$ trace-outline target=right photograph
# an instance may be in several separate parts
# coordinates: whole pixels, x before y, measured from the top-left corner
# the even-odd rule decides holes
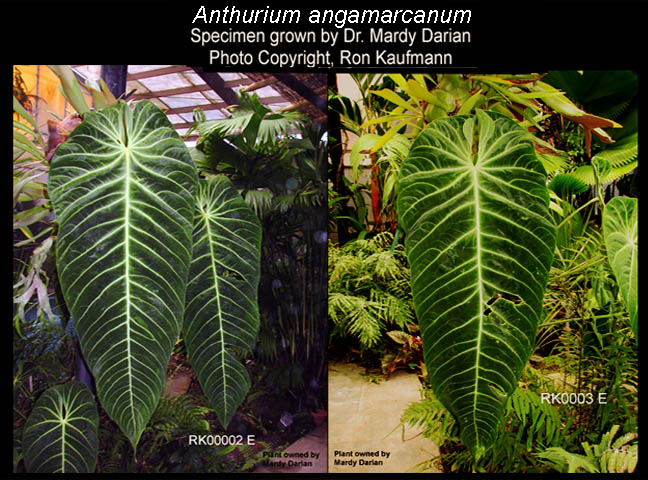
[[[328,118],[328,336],[328,471],[341,473],[633,473],[638,466],[638,74],[629,70],[566,70],[508,74],[472,73],[419,73],[341,73],[329,75]]]

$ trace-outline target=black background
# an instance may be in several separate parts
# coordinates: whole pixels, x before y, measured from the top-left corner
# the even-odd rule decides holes
[[[349,25],[367,38],[369,28],[381,27],[392,30],[430,28],[461,30],[471,30],[471,44],[428,45],[430,50],[447,51],[453,54],[456,69],[462,67],[499,73],[561,69],[640,69],[646,58],[648,9],[645,2],[610,1],[606,2],[566,1],[477,2],[456,0],[452,2],[420,2],[416,4],[360,3],[334,4],[323,2],[280,3],[276,2],[183,1],[165,2],[139,0],[108,2],[32,2],[25,0],[5,2],[0,6],[4,53],[12,58],[11,63],[35,63],[102,64],[177,64],[200,65],[220,71],[271,71],[267,65],[233,66],[208,65],[208,47],[191,42],[190,30],[197,26],[204,29],[273,30],[339,30],[333,25],[311,24],[308,20],[310,9],[386,9],[403,8],[429,10],[434,9],[472,9],[470,24],[419,25],[415,24]],[[201,4],[208,10],[234,6],[239,9],[300,9],[301,21],[297,24],[191,24]],[[318,44],[290,44],[279,47],[281,52],[311,50],[326,47]],[[264,47],[247,44],[224,44],[213,47],[254,52]],[[290,70],[307,72],[332,70],[301,67]],[[407,45],[384,46],[394,51],[406,51]],[[398,71],[408,67],[381,68],[381,71]],[[364,44],[365,50],[374,50],[375,46]],[[370,66],[352,70],[373,70]],[[363,47],[356,45],[353,50],[361,51]],[[350,71],[336,66],[335,71]],[[420,45],[413,50],[424,50]]]

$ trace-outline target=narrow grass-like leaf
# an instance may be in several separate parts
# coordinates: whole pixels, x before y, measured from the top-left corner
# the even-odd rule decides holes
[[[37,400],[30,415],[25,424],[23,434],[24,463],[28,473],[92,473],[95,469],[98,453],[98,418],[97,405],[91,393],[85,385],[75,380],[65,384],[52,387],[46,390]]]
[[[210,181],[200,180],[195,213],[193,236],[193,255],[187,292],[183,332],[189,358],[203,390],[217,414],[222,425],[226,427],[250,388],[250,380],[246,370],[231,349],[248,350],[254,346],[259,326],[259,314],[257,300],[257,292],[260,275],[260,257],[261,225],[253,210],[248,206],[231,182],[224,176],[217,176]]]
[[[546,284],[555,246],[555,228],[549,212],[545,170],[535,155],[532,140],[516,122],[498,114],[478,111],[476,116],[456,116],[435,120],[418,137],[400,171],[397,208],[400,225],[406,232],[405,243],[410,264],[413,296],[423,340],[425,361],[435,394],[458,420],[463,441],[478,458],[491,446],[504,414],[507,399],[515,389],[534,342]]]
[[[87,112],[83,120],[53,157],[48,188],[59,226],[56,248],[57,270],[66,303],[72,315],[84,357],[96,380],[98,398],[107,413],[119,426],[135,447],[163,391],[166,368],[181,327],[188,270],[191,259],[191,240],[197,173],[189,152],[165,115],[151,102],[143,101],[131,109],[124,101],[102,110]]]

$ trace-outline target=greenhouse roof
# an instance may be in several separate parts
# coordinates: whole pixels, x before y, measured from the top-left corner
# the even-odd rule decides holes
[[[306,74],[228,73],[205,72],[202,68],[183,65],[128,65],[126,91],[125,99],[135,101],[149,99],[165,112],[180,135],[184,135],[193,124],[193,109],[200,108],[208,119],[226,118],[225,108],[237,103],[235,92],[243,91],[256,93],[263,104],[273,112],[300,110],[313,121],[323,121],[326,117],[327,74]],[[99,78],[101,65],[74,65],[74,71],[85,80],[93,81]],[[195,139],[190,136],[187,140]]]

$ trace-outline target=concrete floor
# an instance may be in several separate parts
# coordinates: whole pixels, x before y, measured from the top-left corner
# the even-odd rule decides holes
[[[275,457],[266,457],[264,463],[255,469],[253,473],[327,473],[327,424],[325,421],[303,437],[299,439],[282,451],[274,452]]]
[[[378,383],[370,382],[362,375],[364,368],[352,364],[334,363],[329,365],[328,379],[329,389],[329,442],[328,446],[329,473],[395,473],[418,472],[414,466],[439,455],[437,446],[430,440],[422,437],[419,432],[408,427],[403,428],[399,426],[401,413],[413,402],[420,400],[420,385],[416,375],[401,371],[396,372],[388,379],[381,379]]]

